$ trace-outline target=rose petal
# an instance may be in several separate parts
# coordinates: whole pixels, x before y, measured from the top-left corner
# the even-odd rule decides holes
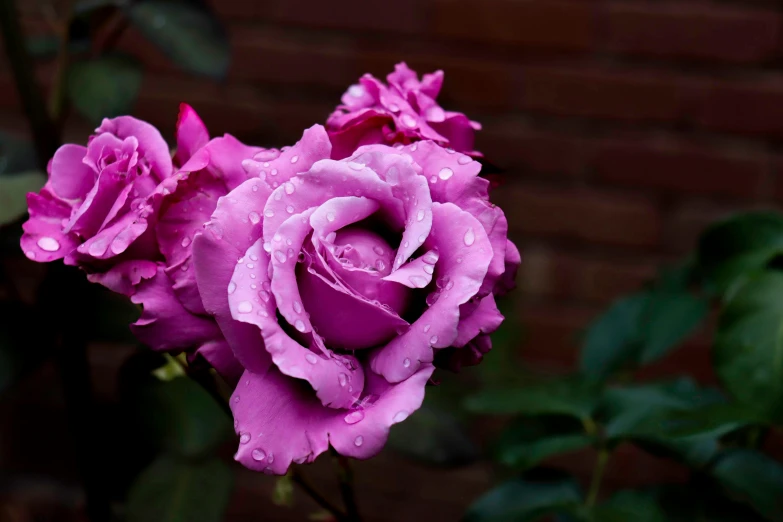
[[[501,278],[493,291],[497,295],[503,295],[511,290],[515,287],[515,280],[518,268],[521,262],[521,256],[516,246],[509,240],[507,240],[505,254],[505,269]]]
[[[113,291],[123,295],[130,296],[134,294],[136,290],[136,286],[143,280],[152,278],[157,274],[158,268],[157,264],[151,261],[141,260],[126,260],[110,267],[106,272],[89,274],[87,275],[87,279],[91,282],[100,284]]]
[[[179,165],[183,165],[195,152],[208,143],[209,139],[209,135],[205,125],[193,108],[187,104],[181,102],[176,128],[176,133],[177,149],[175,157]]]
[[[453,347],[463,347],[474,338],[481,334],[491,334],[500,326],[504,318],[497,308],[494,296],[490,294],[475,303],[468,302],[460,307],[460,320],[457,328],[458,332],[457,337],[453,343]]]
[[[409,379],[394,386],[375,375],[369,373],[365,393],[378,395],[378,400],[361,411],[364,416],[361,421],[350,424],[344,420],[349,411],[326,408],[307,390],[303,390],[294,380],[282,375],[276,368],[262,374],[245,371],[230,402],[240,437],[240,443],[235,459],[250,469],[278,475],[285,474],[292,462],[311,462],[331,445],[342,455],[363,459],[371,457],[380,451],[387,440],[390,426],[405,419],[420,407],[424,396],[424,388],[433,371],[433,366],[425,366]]]
[[[436,266],[435,277],[440,282],[441,292],[439,297],[404,334],[394,339],[386,346],[375,351],[371,357],[372,371],[384,376],[389,382],[400,382],[414,373],[422,363],[430,363],[433,359],[433,349],[451,346],[457,338],[457,329],[459,322],[459,308],[478,292],[487,271],[492,255],[491,245],[480,223],[472,216],[450,203],[434,203],[433,208],[433,232],[425,243],[426,248],[438,250],[440,257]]]
[[[430,284],[434,273],[434,267],[439,257],[437,250],[429,250],[426,254],[404,265],[384,278],[385,281],[393,281],[411,288],[423,288]]]
[[[76,199],[86,196],[95,180],[96,172],[84,163],[83,160],[87,153],[87,147],[73,144],[66,144],[57,149],[52,159],[49,179],[53,192],[63,199]]]
[[[323,405],[335,408],[348,408],[360,397],[364,384],[364,373],[355,358],[350,356],[333,356],[328,352],[319,354],[301,345],[287,334],[278,323],[275,312],[281,308],[279,296],[282,292],[276,287],[274,277],[271,288],[276,298],[270,298],[265,288],[269,288],[268,268],[269,258],[262,246],[261,239],[247,250],[242,262],[237,263],[230,285],[229,304],[234,320],[258,326],[263,336],[265,349],[272,355],[272,360],[281,372],[290,377],[306,380],[316,392]],[[300,305],[296,320],[288,319],[300,333],[308,333],[301,321],[308,320]],[[298,294],[297,289],[288,289],[293,293]],[[244,353],[249,347],[239,347]]]
[[[198,356],[202,357],[230,384],[235,387],[238,383],[244,369],[240,363],[236,360],[232,351],[224,339],[220,339],[202,344],[193,354],[190,358],[191,361]]]
[[[138,287],[136,292],[131,298],[132,302],[143,306],[142,316],[130,327],[134,334],[141,341],[156,350],[182,350],[192,347],[197,347],[206,342],[221,338],[221,331],[211,319],[196,316],[184,309],[172,291],[170,281],[163,271],[163,267],[159,265],[155,276],[142,282]]]
[[[274,187],[287,181],[298,173],[307,171],[317,161],[330,157],[331,151],[331,144],[328,136],[323,126],[315,125],[305,130],[299,142],[287,149],[283,150],[274,158],[265,158],[263,154],[252,160],[248,160],[243,164],[245,169],[250,172],[263,172],[262,179],[266,179],[267,183]]]
[[[206,311],[214,316],[232,350],[245,368],[263,373],[271,363],[271,359],[263,347],[257,327],[233,320],[228,301],[228,289],[237,261],[261,235],[261,222],[248,219],[249,213],[262,205],[270,193],[268,185],[257,179],[249,179],[227,195],[219,199],[210,221],[205,224],[205,230],[195,237],[193,243],[193,262],[199,291]],[[243,346],[253,346],[258,348],[251,351],[243,351]]]
[[[40,262],[47,262],[63,258],[74,250],[78,246],[79,241],[75,234],[67,234],[62,231],[62,222],[67,219],[70,214],[70,208],[67,203],[62,201],[52,194],[48,184],[38,193],[28,193],[27,198],[28,208],[30,217],[23,225],[24,233],[20,242],[22,248],[28,258]]]
[[[173,174],[173,167],[168,146],[157,129],[148,123],[129,116],[121,116],[111,119],[104,119],[100,127],[96,128],[96,133],[110,132],[120,138],[135,137],[138,141],[138,149],[140,153],[147,161],[159,181]]]

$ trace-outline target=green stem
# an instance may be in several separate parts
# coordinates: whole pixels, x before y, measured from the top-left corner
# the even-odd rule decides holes
[[[61,129],[64,117],[66,101],[66,90],[67,75],[70,57],[69,48],[70,27],[71,23],[73,8],[73,0],[68,0],[64,7],[64,15],[59,25],[60,35],[60,39],[53,84],[49,100],[49,113],[59,133]]]
[[[311,485],[309,483],[298,469],[292,467],[292,480],[320,506],[334,516],[337,521],[348,521],[345,514],[322,495]]]
[[[605,447],[601,447],[598,454],[589,489],[585,504],[588,507],[593,507],[597,500],[600,490],[600,488],[606,466],[608,462],[610,454],[609,450]]]
[[[25,113],[29,121],[38,158],[40,169],[45,170],[48,160],[54,153],[59,146],[59,133],[53,121],[47,112],[45,102],[35,76],[35,68],[30,58],[19,22],[18,14],[14,0],[0,0],[0,28],[6,53],[13,72],[14,81]]]
[[[348,459],[338,453],[334,449],[330,449],[337,467],[337,474],[339,482],[340,490],[346,511],[346,522],[361,522],[361,518],[358,512],[358,508],[356,503],[353,478],[353,472]]]

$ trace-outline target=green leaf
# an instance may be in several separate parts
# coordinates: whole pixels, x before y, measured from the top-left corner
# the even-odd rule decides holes
[[[145,435],[152,443],[161,448],[185,456],[202,456],[211,452],[229,437],[232,431],[228,417],[209,393],[191,379],[186,377],[179,377],[167,382],[156,380],[150,376],[149,380],[142,382],[131,396],[132,406]]]
[[[26,195],[30,192],[37,192],[44,184],[46,180],[45,176],[41,173],[36,171],[31,171],[10,175],[0,175],[0,226],[13,222],[26,214],[27,208]]]
[[[744,449],[739,449],[728,452],[718,460],[712,470],[714,476],[733,497],[752,506],[758,513],[771,520],[778,521],[783,520],[783,465],[761,453]]]
[[[502,464],[524,470],[532,467],[551,456],[576,450],[589,446],[594,442],[594,438],[585,434],[583,424],[579,421],[571,417],[557,416],[541,416],[537,417],[522,417],[514,420],[503,432],[497,444],[495,451],[498,459]]]
[[[735,280],[743,275],[763,268],[776,256],[783,253],[783,216],[773,212],[753,212],[734,216],[710,226],[700,237],[698,248],[698,264],[708,286],[718,293],[723,293]]]
[[[293,495],[294,489],[291,471],[287,474],[276,479],[272,497],[272,502],[276,505],[289,507],[293,506]]]
[[[478,456],[478,450],[475,445],[466,434],[460,423],[448,413],[425,404],[404,422],[394,425],[390,431],[388,444],[395,450],[407,456],[426,463],[445,466],[455,466],[467,464],[475,461]]]
[[[580,368],[583,374],[596,379],[604,379],[623,366],[634,361],[637,349],[638,335],[638,326],[643,312],[648,302],[650,296],[646,293],[640,293],[618,300],[592,323],[586,332],[584,344],[581,353]]]
[[[706,300],[694,296],[688,293],[678,292],[661,292],[657,291],[652,293],[643,311],[640,327],[641,348],[639,358],[640,364],[645,364],[658,359],[664,355],[672,348],[684,340],[706,317],[708,310],[708,304]]]
[[[139,475],[129,491],[127,505],[127,522],[220,522],[229,500],[233,484],[232,472],[225,463],[217,459],[195,462],[184,461],[168,456],[163,456],[154,461],[150,466]]]
[[[477,413],[494,414],[552,415],[557,414],[573,416],[582,419],[589,418],[597,404],[598,399],[597,386],[590,382],[572,378],[564,378],[515,389],[498,389],[482,391],[468,398],[465,404],[469,410]]]
[[[612,496],[607,502],[595,508],[591,514],[591,522],[669,522],[665,512],[652,497],[641,492],[631,491],[621,491]]]
[[[561,475],[544,480],[527,477],[513,479],[501,484],[482,496],[471,505],[464,519],[465,522],[522,522],[536,520],[540,517],[576,506],[581,502],[581,495],[578,485],[572,478]]]
[[[727,390],[740,402],[749,408],[762,413],[772,420],[783,420],[783,272],[764,272],[750,277],[736,290],[720,315],[713,355],[715,370]]]
[[[199,2],[184,0],[142,0],[130,4],[126,11],[130,20],[148,40],[157,46],[177,65],[189,71],[216,78],[224,78],[227,72],[230,60],[230,47],[226,33],[214,16]]]
[[[719,403],[703,407],[675,411],[662,418],[659,427],[669,437],[682,440],[710,437],[719,438],[727,434],[750,425],[760,423],[759,419],[748,409],[734,404]]]
[[[94,123],[100,122],[103,118],[116,116],[129,113],[133,107],[142,81],[142,70],[136,61],[123,55],[106,55],[96,59],[72,63],[68,70],[67,87],[69,99],[76,109]]]
[[[722,401],[722,396],[712,389],[700,389],[690,379],[680,379],[675,381],[638,386],[608,389],[602,398],[599,418],[605,422],[605,436],[612,443],[618,443],[623,440],[632,440],[643,445],[652,452],[676,457],[694,466],[704,465],[714,456],[718,449],[717,437],[709,434],[685,440],[673,436],[666,423],[673,413],[694,411]]]

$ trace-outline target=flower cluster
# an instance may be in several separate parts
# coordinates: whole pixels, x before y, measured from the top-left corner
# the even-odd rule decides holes
[[[310,462],[331,446],[343,455],[366,459],[383,448],[390,426],[402,421],[420,407],[426,386],[436,366],[454,369],[478,363],[491,347],[489,336],[502,322],[494,297],[511,289],[520,257],[508,238],[504,213],[489,201],[488,185],[473,150],[473,131],[481,127],[461,114],[445,111],[435,101],[444,77],[440,71],[422,78],[400,63],[385,85],[368,74],[350,88],[325,126],[313,125],[296,144],[275,150],[246,145],[229,135],[211,139],[203,122],[189,105],[180,108],[173,159],[165,141],[153,126],[128,116],[105,120],[85,146],[63,145],[50,160],[46,187],[28,197],[30,215],[21,244],[28,258],[37,261],[63,260],[84,270],[89,279],[127,296],[144,310],[132,329],[140,340],[156,350],[185,351],[192,358],[203,357],[236,387],[230,403],[240,441],[236,458],[248,468],[283,475],[291,463]]]

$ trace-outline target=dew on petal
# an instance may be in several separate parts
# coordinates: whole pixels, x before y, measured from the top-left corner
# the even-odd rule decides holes
[[[471,246],[475,241],[475,234],[472,227],[466,231],[466,232],[464,236],[464,242],[466,246]]]
[[[344,373],[340,373],[338,376],[338,381],[341,387],[344,387],[347,383],[347,375]]]
[[[435,335],[430,338],[430,344],[434,345],[435,344],[438,342],[438,336]]]
[[[243,301],[238,304],[238,305],[237,309],[239,313],[250,313],[252,310],[252,304],[248,301]]]
[[[187,236],[182,239],[181,244],[182,247],[185,248],[189,245],[190,245],[191,241],[190,237],[187,237]]]
[[[426,239],[426,236],[427,235],[423,234],[418,237],[418,241],[419,243],[423,243]]]
[[[336,216],[334,212],[328,212],[326,215],[326,217],[329,222],[333,222],[336,218]]]
[[[355,446],[359,447],[362,445],[364,441],[362,436],[360,435],[355,438],[354,443]]]
[[[292,157],[290,161],[292,164],[296,163],[298,161],[299,157],[295,155],[295,156]]]
[[[275,259],[281,263],[285,262],[287,258],[286,257],[282,250],[276,250],[274,253]]]
[[[373,251],[378,255],[384,255],[384,249],[381,247],[377,245],[373,247]]]
[[[407,127],[412,128],[416,127],[417,123],[416,119],[411,115],[406,113],[401,116],[401,120],[403,124]]]
[[[262,450],[258,449],[254,449],[251,453],[251,457],[256,461],[262,461],[264,460],[266,456],[264,452]]]
[[[365,89],[362,85],[358,84],[353,84],[355,85],[351,85],[348,89],[348,93],[350,96],[358,98],[363,96],[365,93]]]
[[[288,205],[286,208],[286,212],[289,214],[293,214],[295,210],[295,209],[292,205]]]
[[[360,410],[355,410],[344,417],[344,421],[348,424],[355,424],[363,420],[364,416],[364,412]]]
[[[447,180],[452,177],[454,173],[453,170],[447,167],[445,167],[440,170],[438,174],[439,178],[443,180]]]
[[[260,216],[257,212],[253,211],[248,214],[248,218],[252,224],[258,224],[261,220]]]
[[[426,324],[423,329],[423,330],[426,334],[431,328],[431,326],[430,324]]]
[[[285,187],[285,192],[290,195],[294,193],[295,192],[295,188],[294,184],[289,181],[290,182],[286,182]]]
[[[405,358],[403,361],[403,366],[406,368],[410,367],[411,363],[411,362],[409,358]]]
[[[424,272],[430,275],[432,275],[434,272],[434,267],[430,265],[424,265],[423,268]]]
[[[265,302],[269,302],[271,296],[269,292],[265,290],[261,290],[260,292],[259,290],[259,297]]]
[[[470,157],[466,156],[462,156],[458,159],[458,163],[462,165],[464,165],[469,163],[473,160]]]
[[[268,457],[267,459],[270,464],[274,462],[274,456],[272,452],[269,452]]]
[[[423,209],[419,209],[417,213],[417,221],[423,221],[423,220],[425,216],[425,212]]]
[[[249,433],[245,432],[240,435],[240,444],[246,444],[250,441],[251,437],[251,435]]]
[[[302,306],[300,302],[298,301],[294,301],[293,306],[294,311],[298,314],[302,312]]]
[[[409,277],[410,282],[416,287],[418,288],[422,288],[426,286],[427,284],[427,279],[422,276],[414,275]]]
[[[305,326],[303,321],[301,320],[296,320],[294,325],[296,329],[300,332],[304,332],[305,330]]]
[[[315,364],[319,361],[318,360],[317,356],[311,353],[309,353],[305,355],[305,359],[311,364]]]
[[[50,252],[54,252],[59,250],[60,246],[59,242],[55,239],[50,237],[41,237],[37,242],[38,247],[45,251]]]
[[[400,411],[395,414],[393,418],[393,422],[398,423],[403,421],[408,418],[408,413],[404,411]]]
[[[265,216],[268,217],[273,217],[274,215],[274,211],[271,209],[266,209],[264,213]]]
[[[231,281],[228,286],[228,287],[227,291],[229,295],[234,293],[236,290],[237,286],[235,282]]]
[[[375,264],[376,267],[378,271],[382,271],[384,270],[386,265],[385,264],[383,260],[379,259],[378,259]]]

